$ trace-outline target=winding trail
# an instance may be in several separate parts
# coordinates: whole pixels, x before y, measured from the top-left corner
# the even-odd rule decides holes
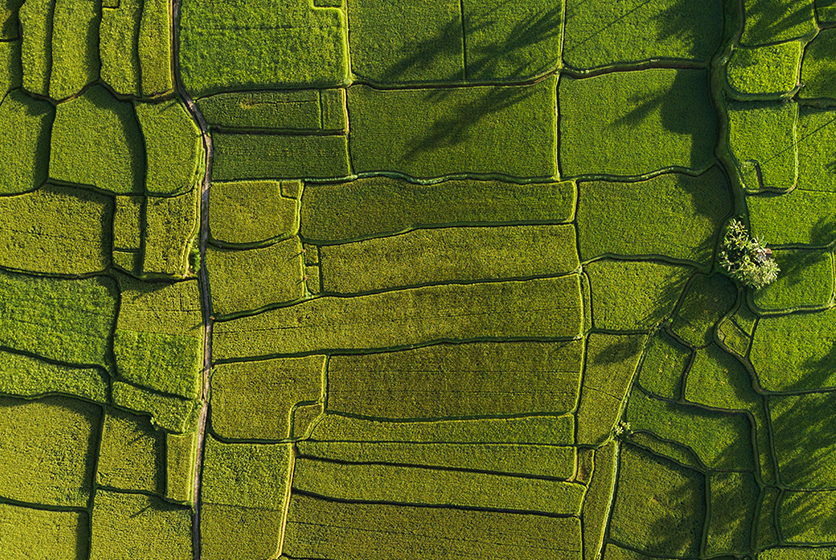
[[[197,429],[197,446],[193,487],[194,510],[192,532],[194,560],[201,560],[200,524],[201,518],[201,474],[204,454],[212,356],[212,336],[213,320],[211,316],[211,303],[208,274],[206,266],[206,249],[208,241],[209,195],[210,181],[214,151],[212,140],[205,120],[193,100],[183,86],[179,60],[179,18],[180,0],[171,0],[171,19],[172,63],[176,92],[184,101],[189,112],[200,128],[206,154],[205,171],[201,187],[200,212],[200,236],[199,243],[200,265],[198,274],[201,292],[204,327],[204,350],[202,376],[201,407]]]

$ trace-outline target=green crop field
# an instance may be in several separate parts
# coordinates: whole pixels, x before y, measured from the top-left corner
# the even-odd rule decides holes
[[[836,548],[836,0],[6,0],[0,3],[0,560],[833,560]]]

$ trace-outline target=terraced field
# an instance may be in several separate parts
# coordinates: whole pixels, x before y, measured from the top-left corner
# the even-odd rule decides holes
[[[824,0],[172,0],[6,0],[0,15],[0,560],[390,560],[394,559],[825,560],[836,557],[836,280],[836,1]],[[733,217],[769,243],[781,271],[777,282],[756,291],[726,277],[717,261],[725,229]]]

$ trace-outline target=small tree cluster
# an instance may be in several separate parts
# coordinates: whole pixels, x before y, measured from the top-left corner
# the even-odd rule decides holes
[[[719,255],[719,261],[722,269],[728,273],[730,277],[748,287],[758,289],[775,281],[779,272],[779,268],[773,257],[772,250],[766,247],[766,243],[762,239],[750,237],[745,227],[740,221],[734,219],[729,223],[724,237],[722,250]]]

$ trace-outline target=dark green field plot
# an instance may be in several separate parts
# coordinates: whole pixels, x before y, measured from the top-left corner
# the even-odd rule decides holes
[[[286,190],[279,181],[252,181],[239,182],[214,183],[211,188],[210,202],[212,209],[209,216],[209,227],[212,240],[227,245],[238,245],[243,246],[262,243],[296,234],[299,227],[298,202],[292,198],[285,197],[282,193]]]
[[[0,41],[0,91],[3,95],[11,89],[22,87],[22,68],[20,64],[21,56],[21,40],[15,40],[13,41]]]
[[[699,70],[649,69],[644,71],[616,72],[585,79],[561,78],[559,90],[560,134],[560,165],[563,176],[637,176],[664,169],[703,170],[712,163],[717,131],[716,120],[709,96],[707,72]]]
[[[101,278],[70,280],[33,277],[0,272],[0,345],[16,350],[71,364],[109,366],[110,336],[116,310],[117,290],[112,280]]]
[[[832,392],[786,396],[773,396],[769,398],[769,406],[774,434],[775,453],[782,484],[792,488],[806,489],[817,488],[833,488],[836,484],[836,431],[834,424],[836,397]]]
[[[753,520],[759,492],[755,479],[751,473],[726,473],[716,472],[707,477],[709,489],[708,494],[708,520],[706,532],[705,556],[715,556],[721,554],[744,554],[749,551]]]
[[[207,267],[212,285],[212,308],[214,313],[220,316],[261,309],[267,306],[284,303],[299,299],[304,295],[302,246],[297,236],[267,247],[244,250],[232,250],[209,248],[206,254]]]
[[[79,97],[58,105],[52,130],[49,175],[53,180],[85,185],[118,194],[144,193],[145,155],[141,133],[131,104],[117,100],[102,86],[94,86]]]
[[[652,60],[665,59],[687,60],[707,62],[719,45],[723,27],[723,6],[720,0],[705,0],[697,3],[684,0],[608,0],[593,2],[582,0],[568,0],[566,7],[566,34],[563,58],[568,66],[579,69],[587,69]]]
[[[0,478],[0,494],[4,499],[44,506],[56,506],[86,508],[92,491],[96,449],[102,412],[99,406],[74,399],[59,397],[49,397],[32,401],[2,397],[0,401]]]
[[[781,392],[786,391],[816,390],[834,386],[836,379],[833,366],[836,359],[832,346],[832,341],[836,340],[836,325],[833,318],[834,311],[827,311],[761,318],[754,334],[750,358],[754,367],[761,385],[765,390]]]
[[[283,358],[261,361],[252,361],[219,365],[213,371],[211,385],[212,393],[211,426],[214,433],[225,440],[255,440],[276,441],[288,439],[291,434],[291,413],[296,404],[316,402],[321,399],[325,362],[325,356],[309,356],[298,358]]]
[[[0,547],[11,558],[24,558],[34,560],[74,560],[85,557],[88,547],[88,536],[89,518],[86,513],[66,511],[47,511],[0,503],[0,524],[3,528],[3,533],[0,537]]]
[[[0,103],[0,195],[15,194],[33,190],[46,181],[49,163],[49,128],[52,124],[54,111],[48,103],[30,98],[22,92],[16,90],[3,97]]]
[[[430,185],[415,185],[402,180],[382,176],[338,184],[308,184],[303,192],[301,214],[301,235],[308,240],[330,243],[398,233],[421,227],[448,225],[488,225],[534,223],[561,223],[573,220],[576,195],[575,185],[569,182],[555,183],[514,184],[497,181],[452,180]]]
[[[759,555],[760,560],[829,560],[836,551],[836,547],[801,547],[797,546],[777,547],[762,551]]]
[[[104,271],[111,262],[113,200],[109,197],[85,190],[46,185],[40,189],[30,193],[7,197],[0,197],[0,222],[6,225],[0,232],[0,265],[7,268],[39,273],[70,274],[86,274]]]
[[[578,221],[579,243],[581,259],[585,261],[607,254],[626,256],[661,256],[690,261],[707,270],[712,261],[715,244],[723,220],[732,210],[731,194],[725,177],[719,167],[715,167],[698,177],[674,173],[660,175],[649,180],[630,183],[595,181],[579,183]]]
[[[805,49],[801,72],[801,81],[804,85],[800,92],[801,97],[810,99],[825,98],[836,99],[836,87],[834,83],[836,76],[836,33],[833,29],[826,29],[821,31]]]
[[[713,340],[715,327],[722,317],[732,310],[738,296],[738,288],[725,276],[716,273],[710,276],[697,275],[689,285],[671,325],[672,331],[685,342],[695,348],[705,346]]]
[[[418,230],[395,236],[378,238],[348,244],[328,246],[320,248],[320,263],[323,292],[340,294],[385,290],[408,286],[458,281],[463,282],[559,275],[572,272],[580,266],[577,254],[575,231],[572,225],[528,226],[448,228]]]
[[[811,191],[819,191],[836,192],[836,154],[831,147],[836,141],[836,111],[818,109],[811,107],[802,107],[799,111],[799,121],[797,130],[798,144],[798,165],[799,169],[798,188]]]
[[[21,52],[23,88],[28,92],[46,96],[49,92],[50,72],[52,61],[52,26],[55,0],[42,0],[35,2],[25,2],[20,8],[19,14],[20,26],[22,32],[21,41]]]
[[[693,271],[690,267],[680,266],[651,261],[626,261],[605,259],[593,262],[583,267],[590,279],[593,319],[592,323],[595,328],[610,330],[651,330],[671,315]]]
[[[58,393],[75,396],[86,400],[106,404],[109,378],[101,368],[84,368],[52,363],[25,355],[0,350],[0,393],[30,398]]]
[[[789,193],[778,195],[757,195],[746,198],[749,212],[753,235],[762,238],[771,245],[805,245],[822,247],[836,240],[836,221],[831,210],[836,202],[836,192],[819,192],[797,189]]]
[[[800,40],[753,48],[740,47],[734,50],[726,67],[727,81],[734,95],[742,97],[784,97],[794,90],[798,85],[802,54],[804,45]]]
[[[307,136],[227,133],[216,132],[212,134],[215,150],[215,157],[213,171],[213,181],[228,181],[246,179],[297,178],[340,178],[350,175],[350,166],[348,158],[348,139],[344,136]]]
[[[706,512],[705,481],[704,475],[626,444],[621,450],[619,471],[608,536],[612,541],[652,554],[673,554],[695,558],[699,552]]]
[[[777,515],[785,542],[802,544],[817,543],[833,543],[836,539],[836,523],[832,515],[833,508],[836,507],[836,490],[815,492],[797,491],[788,491],[782,496]]]
[[[753,300],[755,307],[762,311],[771,312],[787,311],[802,308],[813,308],[826,306],[831,302],[834,290],[834,272],[833,255],[829,252],[793,250],[776,250],[774,253],[776,261],[781,269],[781,273],[775,282],[754,293]]]
[[[515,282],[432,286],[350,298],[326,297],[236,320],[216,324],[214,331],[214,355],[217,361],[292,352],[309,352],[321,350],[392,348],[443,340],[462,341],[472,339],[571,338],[579,335],[582,324],[580,285],[577,274],[565,277]]]
[[[755,191],[762,188],[787,189],[794,187],[798,176],[798,150],[796,142],[796,127],[798,119],[798,106],[794,103],[734,103],[729,106],[728,113],[729,123],[728,146],[742,184],[749,190]]]
[[[284,3],[279,11],[272,2],[265,0],[249,1],[241,0],[219,3],[208,0],[188,0],[182,4],[180,16],[180,60],[185,88],[196,98],[225,89],[258,89],[309,86],[341,86],[348,78],[346,15],[339,9],[312,7],[308,0],[294,0]]]
[[[496,509],[539,512],[550,514],[579,514],[585,487],[579,484],[530,478],[518,478],[503,475],[388,465],[345,464],[304,459],[296,459],[293,477],[293,490],[332,499],[439,506],[443,505],[481,509]]]
[[[111,392],[113,402],[116,406],[150,416],[150,421],[156,428],[176,433],[182,433],[192,428],[199,409],[199,402],[174,395],[160,393],[122,381],[112,381]]]
[[[382,560],[396,557],[405,560],[415,560],[453,555],[460,558],[483,558],[487,556],[509,559],[547,558],[559,560],[578,560],[582,557],[580,523],[577,518],[559,518],[533,515],[382,504],[344,503],[293,493],[289,508],[283,553],[292,558],[353,558],[356,551],[362,551],[362,557],[368,560]]]
[[[130,491],[140,491],[161,495],[165,492],[165,434],[153,428],[147,418],[114,409],[107,411],[104,417],[102,437],[97,466],[96,481],[99,486]]]
[[[556,141],[556,82],[553,77],[528,86],[487,86],[414,90],[379,90],[357,84],[348,89],[348,108],[351,119],[350,148],[353,168],[356,173],[390,171],[421,178],[466,174],[500,174],[513,177],[550,177],[558,174],[555,159]]]
[[[740,42],[747,46],[753,46],[811,36],[816,31],[816,25],[813,2],[809,1],[783,0],[743,0],[744,27]]]
[[[366,417],[404,419],[516,415],[530,413],[546,413],[559,414],[572,411],[576,405],[582,368],[583,348],[581,341],[563,343],[542,343],[530,342],[441,345],[399,352],[353,356],[334,356],[329,360],[327,409],[337,412]]]
[[[638,381],[642,388],[657,396],[674,400],[678,400],[681,394],[683,374],[691,359],[691,351],[663,331],[659,331],[651,337],[641,365]]]
[[[376,463],[448,468],[498,473],[568,479],[576,474],[576,448],[567,446],[542,445],[445,443],[361,442],[338,442],[304,440],[297,443],[300,456],[342,463]]]
[[[299,90],[222,93],[202,98],[197,103],[201,113],[211,126],[227,130],[255,130],[345,133],[347,126],[347,118],[345,106],[345,89],[328,89],[324,90]]]

